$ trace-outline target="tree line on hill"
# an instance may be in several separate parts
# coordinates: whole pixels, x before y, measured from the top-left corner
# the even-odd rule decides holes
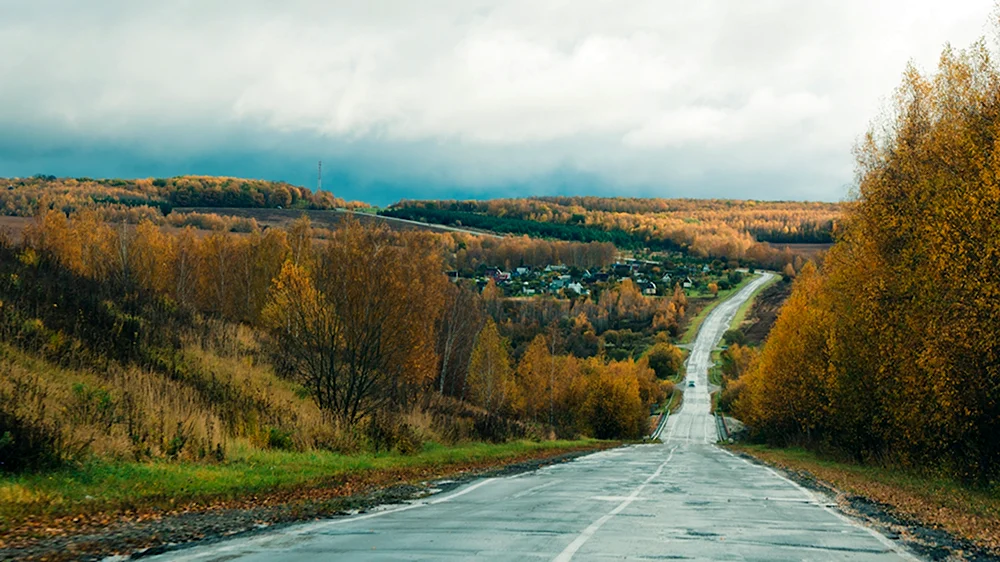
[[[791,261],[780,244],[799,243],[829,243],[836,233],[840,207],[834,204],[769,202],[648,200],[583,198],[528,198],[481,201],[403,201],[383,211],[383,215],[420,221],[565,240],[610,242],[623,249],[676,252],[683,251],[693,256],[719,258],[743,264],[780,270]]]
[[[739,229],[745,229],[759,241],[775,244],[786,243],[801,243],[816,244],[831,243],[842,209],[840,204],[804,201],[765,201],[745,200],[636,198],[580,196],[557,196],[553,197],[537,197],[539,201],[571,209],[576,207],[595,212],[638,214],[676,214],[692,220],[710,222],[721,222]]]
[[[573,224],[550,223],[534,220],[461,211],[423,207],[400,207],[383,210],[380,214],[391,217],[454,226],[458,226],[492,231],[497,232],[583,242],[609,242],[620,248],[627,249],[640,249],[646,247],[658,250],[679,249],[678,246],[668,241],[654,241],[648,245],[648,241],[619,229],[604,230]]]
[[[53,176],[37,175],[32,177],[0,179],[0,214],[18,216],[33,216],[41,209],[56,208],[65,212],[111,206],[128,208],[146,206],[155,208],[165,215],[174,207],[216,207],[326,209],[366,207],[362,203],[348,202],[327,191],[315,191],[283,182],[225,177],[199,176],[179,176],[170,178],[120,179],[58,178]]]

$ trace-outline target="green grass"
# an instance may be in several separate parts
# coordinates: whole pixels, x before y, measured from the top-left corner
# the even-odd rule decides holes
[[[721,386],[722,382],[721,359],[721,352],[718,350],[713,350],[711,354],[712,365],[708,371],[708,380],[710,384]]]
[[[157,507],[166,508],[187,504],[240,499],[264,493],[315,487],[340,483],[352,477],[362,477],[382,471],[396,471],[404,475],[410,470],[445,469],[449,466],[488,461],[497,463],[531,454],[597,447],[604,443],[596,440],[540,442],[520,441],[501,444],[473,443],[450,446],[428,443],[421,452],[407,457],[397,453],[344,455],[319,451],[303,453],[253,450],[220,464],[175,462],[117,463],[94,461],[79,467],[59,470],[47,473],[0,477],[0,522],[15,522],[30,516],[55,516]]]
[[[700,310],[697,315],[690,319],[682,336],[679,342],[681,344],[689,344],[693,342],[701,325],[714,308],[720,303],[740,290],[753,279],[759,275],[745,275],[742,281],[732,288],[725,290],[720,290],[715,298],[711,298],[711,302]]]
[[[748,313],[758,295],[765,289],[781,280],[781,276],[774,276],[755,291],[750,298],[741,305],[730,325],[730,329],[739,329],[745,320]]]
[[[673,413],[679,408],[682,394],[679,388],[675,388],[667,400],[657,411],[658,414],[663,414],[668,412]]]

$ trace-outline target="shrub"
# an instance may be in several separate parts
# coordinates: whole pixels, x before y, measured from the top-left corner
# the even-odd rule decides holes
[[[741,330],[737,329],[732,329],[726,331],[723,336],[723,340],[726,345],[731,345],[735,344],[740,345],[745,345],[745,335]]]
[[[294,442],[292,438],[292,431],[274,427],[269,427],[267,433],[267,447],[272,449],[289,450],[294,450]]]
[[[674,378],[678,375],[683,363],[683,354],[678,348],[668,343],[662,342],[656,344],[647,352],[646,357],[649,367],[652,368],[658,378],[662,380]]]
[[[15,379],[13,393],[0,387],[0,472],[17,472],[52,468],[62,463],[64,459],[64,443],[60,430],[46,421],[44,414],[44,391],[38,385],[26,380]]]

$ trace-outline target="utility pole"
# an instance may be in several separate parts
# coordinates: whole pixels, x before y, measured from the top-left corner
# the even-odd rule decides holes
[[[321,190],[322,186],[322,162],[320,159],[318,163],[317,186],[317,192]]]

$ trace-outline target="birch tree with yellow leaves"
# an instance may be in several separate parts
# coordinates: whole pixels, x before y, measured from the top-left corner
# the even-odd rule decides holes
[[[908,467],[937,467],[967,482],[986,484],[1000,476],[1000,274],[1000,93],[1000,74],[993,54],[982,41],[965,50],[944,49],[936,74],[926,75],[909,66],[887,118],[877,121],[856,149],[858,175],[857,200],[850,204],[836,244],[826,257],[822,274],[803,268],[762,355],[746,378],[746,388],[735,406],[759,437],[782,442],[805,438],[808,443],[832,445],[861,460],[891,461]]]

